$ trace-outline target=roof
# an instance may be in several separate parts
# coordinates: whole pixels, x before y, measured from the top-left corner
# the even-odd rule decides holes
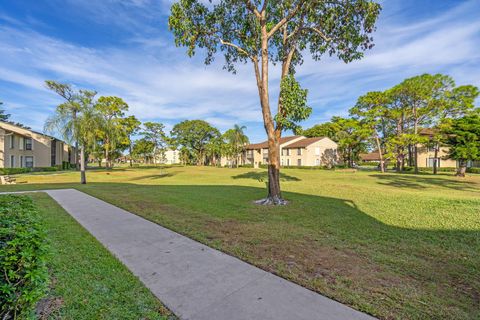
[[[359,158],[363,161],[380,161],[380,159],[378,151],[373,151],[373,152],[361,154],[359,154]]]
[[[432,136],[439,133],[440,131],[438,129],[432,128],[424,128],[420,130],[419,134],[422,135],[427,135]]]
[[[9,122],[0,121],[0,128],[3,128],[4,130],[11,131],[23,136],[30,137],[24,133],[27,132],[32,133],[40,135],[53,139],[62,141],[52,136],[42,133],[29,129],[27,129],[23,127],[18,126]]]
[[[268,141],[265,141],[260,143],[254,144],[250,144],[246,146],[247,151],[248,150],[252,150],[268,148]],[[295,139],[302,137],[300,136],[289,136],[285,137],[281,137],[280,140],[280,144],[283,144]]]
[[[284,147],[285,149],[298,148],[305,148],[310,145],[321,140],[325,139],[327,137],[315,137],[311,138],[305,138],[288,145],[289,146]]]

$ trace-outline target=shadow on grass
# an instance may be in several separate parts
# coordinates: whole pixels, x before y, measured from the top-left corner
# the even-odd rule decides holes
[[[260,182],[266,182],[268,179],[268,175],[267,171],[260,171],[262,172],[256,171],[253,171],[241,174],[232,177],[232,179],[251,179],[256,180]],[[282,172],[280,172],[280,180],[283,181],[300,181],[302,180],[298,178],[293,176],[288,175]]]
[[[474,187],[478,184],[470,181],[465,181],[449,179],[444,179],[435,177],[431,175],[428,176],[424,175],[414,175],[386,174],[375,174],[370,176],[379,179],[379,184],[381,184],[400,188],[417,189],[417,190],[430,188],[432,186],[437,186],[445,188],[466,191],[478,191],[478,189]]]
[[[478,302],[476,292],[480,291],[478,272],[480,244],[480,230],[461,230],[454,226],[438,229],[408,228],[389,225],[360,210],[352,200],[287,192],[283,194],[290,202],[289,206],[275,207],[253,205],[252,200],[259,199],[265,195],[265,188],[225,185],[145,185],[129,183],[90,183],[84,186],[77,184],[50,184],[28,185],[2,188],[6,191],[36,189],[75,188],[192,238],[230,253],[268,270],[292,279],[291,270],[282,268],[294,262],[297,282],[320,292],[329,292],[332,297],[342,300],[342,290],[362,299],[359,303],[381,311],[374,314],[385,318],[389,315],[424,318],[441,318],[456,308],[473,316],[478,309]],[[319,279],[343,276],[356,285],[342,287],[341,283],[316,287]],[[428,307],[412,298],[410,288],[418,288],[425,299],[430,299]],[[410,304],[407,309],[399,309],[388,302],[389,293],[395,294],[399,306],[404,302]],[[394,175],[395,179],[412,183],[409,178]],[[382,174],[379,179],[388,182],[393,178]],[[448,181],[432,181],[425,183],[445,185]],[[379,299],[379,292],[385,292],[386,300]],[[480,202],[472,200],[470,206],[478,206]],[[248,173],[246,178],[257,178],[253,173]]]
[[[181,171],[177,171],[173,172],[166,172],[157,174],[149,175],[142,176],[129,179],[132,181],[137,181],[149,179],[151,180],[155,180],[165,178],[172,177],[178,174],[179,173],[181,173]]]

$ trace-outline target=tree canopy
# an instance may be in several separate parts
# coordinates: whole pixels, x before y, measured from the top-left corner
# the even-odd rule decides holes
[[[174,126],[171,132],[172,143],[176,146],[180,146],[189,150],[194,157],[197,164],[201,165],[205,163],[205,157],[204,159],[207,144],[212,140],[220,137],[220,132],[214,127],[207,122],[202,120],[186,120],[179,123]]]
[[[450,146],[449,153],[449,157],[459,161],[459,165],[457,173],[458,176],[465,176],[467,161],[480,160],[480,116],[479,111],[466,116],[449,121],[448,125],[445,126],[443,130],[447,137],[447,142]]]
[[[337,57],[346,63],[362,58],[364,51],[373,47],[371,34],[375,29],[375,24],[381,8],[375,1],[365,0],[327,0],[221,0],[215,3],[205,4],[198,0],[180,0],[172,5],[169,26],[174,35],[176,45],[187,47],[188,56],[193,56],[198,48],[205,51],[205,64],[211,64],[218,52],[222,52],[224,59],[224,68],[229,71],[235,73],[237,64],[251,62],[253,66],[265,128],[268,138],[269,179],[267,200],[258,202],[265,204],[286,204],[281,196],[280,183],[280,138],[283,131],[289,129],[298,129],[298,122],[304,120],[310,115],[311,111],[307,104],[307,91],[303,89],[294,77],[296,67],[303,63],[304,55],[309,54],[313,60],[320,60],[324,54]],[[280,87],[280,96],[276,112],[271,111],[269,89],[269,64],[281,64]]]

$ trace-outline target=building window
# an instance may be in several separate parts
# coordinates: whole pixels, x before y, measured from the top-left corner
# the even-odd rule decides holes
[[[302,166],[302,161],[303,160],[299,159],[297,161],[297,166]]]
[[[10,167],[13,168],[15,167],[15,157],[16,156],[12,155],[10,157]]]
[[[302,150],[303,149],[299,148],[297,150],[297,155],[300,155],[298,156],[302,155]]]
[[[20,168],[23,168],[24,161],[24,157],[22,156],[20,156],[20,163],[19,164]]]
[[[320,150],[321,152],[320,148],[321,147],[315,147],[315,155],[320,156]]]
[[[286,153],[287,156],[290,156],[290,149],[286,149],[287,152]]]
[[[11,135],[10,136],[10,140],[9,138],[10,142],[10,149],[14,149],[14,139],[15,141],[14,136],[13,134]]]
[[[320,159],[316,159],[316,166],[320,166]]]
[[[287,166],[290,166],[290,159],[287,159]]]
[[[34,160],[33,156],[25,156],[25,167],[28,168],[33,168],[34,166]]]
[[[25,150],[32,150],[32,146],[33,142],[32,138],[25,138],[24,140],[25,146]]]

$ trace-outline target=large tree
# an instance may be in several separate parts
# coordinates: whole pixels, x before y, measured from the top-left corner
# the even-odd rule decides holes
[[[98,113],[100,124],[98,132],[99,139],[102,141],[102,145],[107,168],[110,169],[113,167],[113,160],[114,156],[120,153],[127,145],[127,132],[125,131],[123,119],[125,113],[129,108],[128,104],[119,97],[111,96],[102,96],[97,101],[95,105],[95,109]]]
[[[225,59],[225,69],[235,73],[235,64],[251,62],[253,66],[265,128],[268,137],[269,155],[268,174],[269,178],[267,199],[258,203],[267,204],[286,204],[281,195],[279,174],[280,164],[280,138],[283,130],[296,128],[296,123],[307,118],[311,111],[306,104],[306,91],[302,90],[294,77],[296,67],[303,62],[303,55],[309,52],[314,60],[319,60],[325,54],[336,56],[344,62],[350,62],[363,57],[362,51],[373,47],[371,35],[375,28],[375,23],[380,11],[380,5],[370,0],[238,0],[221,0],[212,5],[205,5],[199,0],[182,0],[172,5],[169,26],[174,33],[176,45],[188,46],[188,55],[193,56],[197,47],[206,50],[205,64],[210,64],[218,51],[222,51]],[[271,110],[269,84],[269,66],[277,63],[281,65],[280,82],[280,96],[275,113]]]
[[[132,150],[130,154],[131,157],[139,158],[139,157],[143,159],[146,165],[150,160],[152,160],[153,159],[155,146],[153,142],[144,138],[137,140],[133,145]]]
[[[52,81],[46,81],[47,87],[63,98],[65,102],[57,106],[54,113],[46,121],[44,129],[48,132],[58,132],[66,142],[74,143],[75,147],[74,154],[77,171],[79,168],[81,175],[81,183],[86,185],[86,165],[85,152],[88,145],[94,138],[94,134],[96,130],[96,120],[95,113],[93,109],[96,92],[87,90],[74,90],[71,85]],[[77,153],[80,149],[80,161],[78,161]]]
[[[480,115],[477,113],[460,118],[456,119],[450,121],[449,125],[445,126],[444,131],[447,137],[447,142],[450,146],[449,153],[449,157],[458,161],[457,176],[465,177],[466,170],[468,161],[480,160]]]
[[[234,128],[227,130],[223,135],[224,140],[225,138],[226,144],[226,155],[231,159],[232,159],[238,169],[239,164],[241,160],[241,157],[245,149],[245,145],[249,143],[249,138],[245,135],[244,131],[247,127],[235,124]]]
[[[357,118],[359,121],[359,126],[364,128],[367,136],[371,137],[377,150],[380,161],[380,169],[382,173],[385,172],[384,153],[384,142],[382,142],[382,133],[384,125],[386,109],[389,103],[389,96],[382,92],[370,92],[365,95],[360,97],[357,101],[356,105],[350,110],[350,114]]]
[[[145,140],[149,141],[153,144],[154,148],[153,153],[153,161],[155,165],[157,162],[157,158],[160,157],[163,159],[165,154],[165,150],[167,145],[167,139],[166,135],[164,131],[165,126],[161,123],[153,122],[145,122],[143,125],[143,131],[139,134],[143,135]]]
[[[141,127],[141,122],[134,116],[128,116],[128,117],[121,119],[121,124],[124,131],[125,137],[126,139],[125,144],[127,144],[129,149],[130,165],[131,168],[133,165],[132,151],[133,149],[133,136],[138,133]]]
[[[181,146],[187,149],[195,158],[196,165],[205,165],[205,156],[207,146],[211,141],[220,137],[220,132],[214,127],[207,122],[202,120],[186,120],[175,125],[171,132],[171,136],[173,141],[176,146]]]
[[[309,137],[327,137],[333,140],[335,140],[337,134],[340,129],[337,124],[330,121],[328,122],[327,122],[315,125],[312,127],[304,130],[300,130],[298,133],[304,136]]]

